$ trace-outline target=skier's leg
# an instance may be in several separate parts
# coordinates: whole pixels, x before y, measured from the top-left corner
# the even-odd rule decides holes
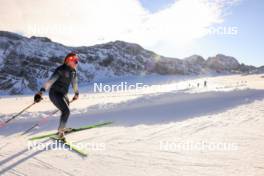
[[[64,95],[63,97],[62,106],[62,113],[59,126],[60,129],[64,129],[66,126],[66,124],[68,120],[70,113],[69,105],[69,101],[68,97]]]
[[[69,101],[68,101],[67,97],[60,93],[52,91],[50,91],[49,95],[50,99],[53,103],[61,112],[61,116],[60,120],[59,129],[61,129],[65,128],[68,118],[70,114],[69,106],[67,105],[69,105]]]

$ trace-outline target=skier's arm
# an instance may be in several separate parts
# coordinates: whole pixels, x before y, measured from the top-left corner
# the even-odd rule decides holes
[[[75,94],[73,98],[73,100],[77,100],[79,96],[78,85],[77,74],[76,74],[71,83],[72,83],[72,86]]]
[[[71,85],[72,83],[72,87],[74,91],[75,95],[77,95],[75,94],[79,95],[78,86],[77,72],[76,74],[72,80]]]
[[[34,102],[36,103],[40,102],[43,98],[42,97],[43,93],[50,88],[53,83],[59,78],[59,70],[58,72],[57,68],[50,78],[43,86],[38,93],[35,94],[34,98]]]
[[[57,81],[60,76],[59,72],[60,71],[56,70],[55,71],[49,79],[49,80],[45,82],[43,86],[40,90],[41,92],[45,92],[47,90]]]

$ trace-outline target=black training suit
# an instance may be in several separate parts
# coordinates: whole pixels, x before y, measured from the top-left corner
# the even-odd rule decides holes
[[[50,88],[49,95],[50,100],[51,100],[56,107],[61,111],[61,116],[60,121],[59,128],[64,128],[67,122],[68,118],[70,114],[69,105],[69,100],[67,96],[70,84],[72,84],[73,89],[75,94],[79,94],[78,89],[77,78],[77,74],[76,70],[71,68],[67,65],[63,64],[56,69],[49,80],[45,83],[44,87],[40,90],[46,90]]]

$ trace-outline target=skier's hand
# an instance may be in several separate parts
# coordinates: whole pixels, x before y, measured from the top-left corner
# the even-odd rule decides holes
[[[42,96],[42,92],[41,91],[37,93],[36,93],[34,97],[34,102],[38,103],[39,102],[43,99]]]
[[[79,94],[77,93],[76,92],[72,100],[74,101],[78,99],[79,98]]]

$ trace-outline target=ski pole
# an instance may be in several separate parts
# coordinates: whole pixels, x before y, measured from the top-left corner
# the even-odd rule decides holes
[[[58,112],[60,110],[56,110],[54,111],[47,116],[43,118],[31,127],[21,134],[21,135],[25,135],[26,134],[35,128],[41,125],[42,124],[46,123],[49,117],[50,117]],[[69,104],[73,102],[75,100],[71,100],[69,103]]]
[[[41,124],[46,122],[47,119],[58,112],[60,110],[55,110],[55,111],[51,113],[47,116],[43,118],[38,122],[28,129],[21,134],[22,135],[24,135],[29,132],[36,127],[41,125]]]
[[[15,115],[9,119],[0,124],[0,127],[3,127],[11,121],[13,120],[24,112],[35,104],[37,102],[34,102],[28,106]]]

